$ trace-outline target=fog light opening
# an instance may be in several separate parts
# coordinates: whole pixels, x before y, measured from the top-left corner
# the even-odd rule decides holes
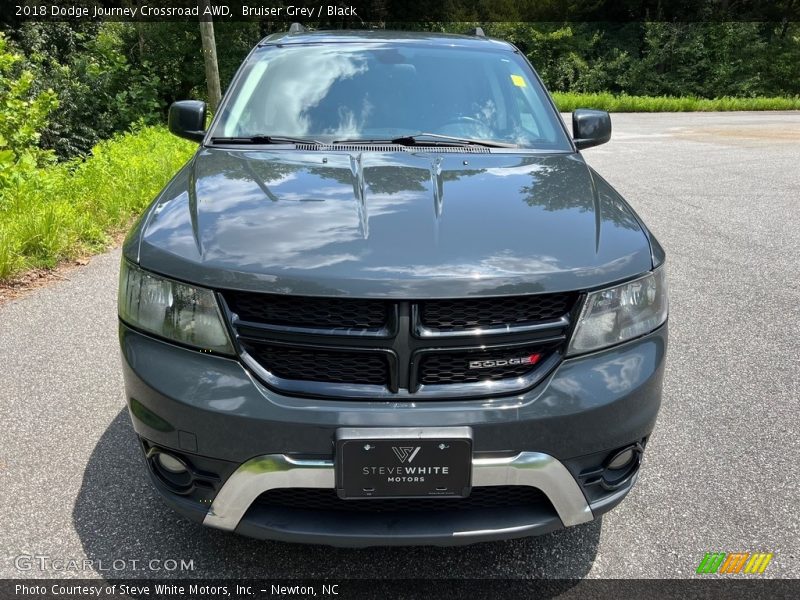
[[[164,452],[157,453],[156,459],[161,467],[171,473],[176,474],[187,472],[188,470],[185,464],[177,458]]]
[[[187,494],[191,492],[194,487],[194,478],[190,467],[182,457],[156,447],[152,447],[148,453],[148,461],[154,473],[162,483],[172,491],[179,494]]]
[[[637,472],[641,462],[641,458],[643,451],[642,445],[638,443],[618,450],[614,453],[606,460],[601,481],[603,487],[608,490],[612,490],[617,489],[629,481],[632,476]]]
[[[632,448],[628,448],[613,456],[606,467],[611,470],[619,470],[629,465],[634,458],[634,451]]]

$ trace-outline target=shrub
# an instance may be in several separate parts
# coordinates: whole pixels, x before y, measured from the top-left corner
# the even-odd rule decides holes
[[[47,124],[47,117],[57,105],[56,97],[52,90],[47,89],[37,93],[32,92],[34,77],[32,72],[23,68],[23,57],[10,51],[4,36],[0,32],[0,197],[2,197],[2,188],[22,178],[29,171],[48,162],[52,153],[41,151],[38,147],[41,132]]]
[[[87,154],[95,144],[117,132],[123,132],[140,119],[152,125],[162,119],[164,106],[159,97],[159,81],[148,62],[134,61],[131,49],[135,47],[135,25],[130,23],[112,22],[82,24],[25,22],[14,34],[16,43],[26,58],[26,68],[35,73],[34,88],[40,89],[46,86],[53,89],[59,100],[59,110],[51,115],[48,125],[42,132],[40,146],[54,150],[60,160]]]
[[[0,280],[9,278],[25,269],[37,267],[54,267],[59,261],[108,248],[114,234],[129,224],[132,218],[141,212],[170,178],[193,153],[196,146],[171,135],[162,127],[145,127],[97,144],[85,160],[75,160],[32,171],[26,178],[18,180],[4,190],[4,196],[0,203]]]

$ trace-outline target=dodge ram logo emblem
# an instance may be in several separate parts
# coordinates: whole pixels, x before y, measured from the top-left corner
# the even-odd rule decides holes
[[[411,463],[420,450],[420,447],[392,447],[393,451],[401,463],[405,462],[407,463]]]
[[[535,365],[539,360],[542,354],[535,353],[528,356],[504,359],[481,360],[473,361],[469,361],[469,369],[485,369],[499,367],[504,367],[522,365]]]

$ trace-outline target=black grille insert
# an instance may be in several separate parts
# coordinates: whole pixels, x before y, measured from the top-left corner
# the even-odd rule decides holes
[[[337,329],[378,329],[387,326],[390,306],[388,302],[380,300],[341,298],[324,298],[241,292],[228,292],[224,296],[232,312],[236,313],[241,320],[280,326]]]
[[[387,355],[383,353],[333,349],[328,349],[287,346],[265,343],[243,342],[244,349],[268,371],[279,378],[334,383],[367,384],[388,386],[390,382],[390,373]]]
[[[496,349],[488,349],[482,352],[468,351],[436,352],[423,355],[420,361],[418,381],[424,385],[432,385],[470,383],[485,381],[494,381],[524,376],[534,370],[552,350],[553,346],[545,347],[536,344],[535,346],[515,347]],[[481,365],[470,365],[477,362]]]
[[[528,486],[479,486],[472,489],[470,496],[463,498],[429,498],[399,499],[389,498],[375,499],[341,500],[334,489],[314,488],[280,488],[271,490],[259,496],[256,502],[261,506],[323,511],[336,511],[362,513],[389,512],[414,512],[457,511],[496,508],[527,507],[549,501],[545,494],[538,489]]]
[[[374,400],[395,398],[407,394],[431,399],[511,394],[531,388],[557,361],[568,333],[571,314],[578,307],[579,293],[563,293],[484,298],[409,300],[312,297],[222,290],[225,310],[242,350],[247,354],[245,361],[271,388],[292,394]],[[473,361],[494,361],[498,364],[469,365]],[[540,355],[536,361],[522,360],[534,354]],[[491,387],[481,384],[491,381],[498,384]]]
[[[568,314],[577,299],[577,294],[565,293],[550,294],[472,299],[430,300],[419,303],[421,324],[427,328],[443,332],[455,332],[473,329],[503,326],[519,326],[558,318]]]

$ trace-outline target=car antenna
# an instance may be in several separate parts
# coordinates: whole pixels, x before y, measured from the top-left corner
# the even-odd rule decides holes
[[[290,27],[289,29],[289,33],[291,34],[296,33],[301,33],[306,31],[306,29],[301,23],[297,22],[293,22]]]
[[[486,37],[484,32],[482,28],[480,27],[475,27],[468,32],[468,35],[479,37]]]

